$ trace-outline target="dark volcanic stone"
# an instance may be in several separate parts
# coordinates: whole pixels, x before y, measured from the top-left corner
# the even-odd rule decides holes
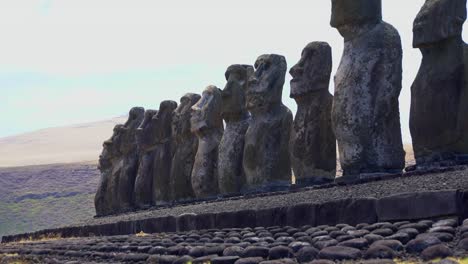
[[[453,227],[449,226],[435,226],[437,227],[430,228],[429,231],[431,233],[435,233],[437,232],[442,233],[446,233],[455,234],[455,229]]]
[[[405,244],[411,240],[411,237],[406,233],[396,233],[390,236],[388,236],[384,239],[391,240],[397,240],[401,242],[403,244]]]
[[[392,249],[386,246],[382,245],[373,245],[364,253],[364,258],[369,259],[393,259],[397,255],[395,251]]]
[[[361,251],[357,249],[353,248],[338,246],[331,246],[333,247],[329,247],[322,249],[319,253],[319,257],[323,259],[336,260],[350,260],[357,259],[361,257]]]
[[[466,98],[467,87],[466,82],[467,73],[466,68],[466,45],[462,38],[462,30],[463,24],[466,19],[466,2],[462,0],[452,1],[426,1],[414,22],[413,33],[413,47],[420,49],[423,57],[419,71],[411,88],[410,130],[412,135],[414,152],[417,164],[424,166],[436,162],[455,159],[455,154],[468,154],[467,118],[465,117],[468,105]],[[439,87],[445,88],[439,91]]]
[[[373,234],[368,234],[370,235],[365,235],[364,237],[369,243],[370,244],[375,243],[373,242],[378,241],[384,239],[384,237],[382,236],[377,235]]]
[[[391,229],[387,228],[383,228],[381,229],[377,229],[371,232],[374,234],[379,235],[386,237],[386,236],[390,236],[394,233],[393,232]]]
[[[191,176],[192,187],[196,197],[200,199],[213,197],[219,194],[218,179],[218,157],[219,151],[218,147],[222,137],[224,129],[223,122],[221,115],[222,107],[222,97],[221,90],[215,86],[209,86],[202,92],[202,97],[196,104],[192,106],[191,127],[191,131],[198,137],[198,149],[195,158]]]
[[[234,264],[237,260],[241,259],[237,256],[225,256],[223,257],[217,257],[212,259],[211,262],[213,264]]]
[[[301,60],[289,70],[292,77],[291,84],[291,92],[290,97],[295,99],[298,109],[294,120],[290,143],[291,145],[290,151],[293,170],[296,177],[296,181],[298,185],[330,182],[335,178],[336,158],[336,140],[332,129],[331,118],[331,113],[333,100],[333,96],[329,93],[328,89],[332,67],[332,61],[331,48],[326,42],[312,42],[307,45],[302,52]]]
[[[406,246],[406,251],[409,253],[419,253],[431,246],[441,244],[441,242],[438,238],[431,236],[426,236],[428,237],[417,238],[410,241]]]
[[[268,257],[269,253],[269,249],[265,247],[254,246],[250,246],[246,248],[243,253],[243,257],[247,258],[250,257],[260,257],[264,258]]]
[[[263,261],[259,264],[297,264],[297,262],[295,260],[287,258],[283,259],[271,260],[265,261]]]
[[[375,242],[370,246],[385,246],[390,248],[395,251],[400,251],[404,249],[404,247],[403,245],[400,241],[396,240],[380,240]]]
[[[191,133],[191,127],[190,123],[191,115],[191,107],[201,98],[199,94],[187,93],[180,99],[180,103],[174,112],[172,123],[172,134],[174,141],[175,152],[172,160],[171,169],[170,184],[171,198],[175,201],[186,201],[194,198],[194,195],[191,182],[191,174],[198,145],[198,140],[195,135]]]
[[[147,263],[158,264],[171,264],[179,258],[178,256],[170,255],[152,255],[147,259]]]
[[[287,246],[290,248],[295,252],[297,252],[304,247],[308,247],[312,245],[311,244],[307,242],[296,241],[291,243]]]
[[[453,241],[454,237],[452,234],[446,233],[425,233],[417,236],[417,238],[435,237],[442,241],[443,242],[449,242]]]
[[[242,256],[244,251],[244,248],[237,246],[233,246],[225,248],[223,252],[223,256]]]
[[[317,258],[319,251],[313,247],[309,246],[301,248],[296,254],[296,257],[299,262],[302,263],[308,262],[313,260]]]
[[[184,255],[186,256],[183,256],[174,261],[173,264],[185,264],[192,261],[194,259],[190,256]]]
[[[448,257],[453,255],[453,251],[446,246],[441,244],[438,245],[430,246],[422,251],[421,256],[423,260],[433,260],[437,258],[443,258]]]
[[[338,244],[338,241],[333,239],[329,240],[321,241],[315,243],[314,245],[319,249],[322,249],[328,247],[334,246]]]
[[[263,261],[264,259],[261,257],[250,257],[246,258],[242,258],[236,261],[235,264],[257,264]]]
[[[462,249],[468,251],[468,238],[464,238],[466,239],[463,239],[459,242],[457,247],[460,249]]]
[[[344,38],[345,45],[340,65],[335,76],[335,93],[332,114],[333,130],[337,139],[340,155],[340,161],[343,172],[343,177],[353,177],[362,173],[393,172],[401,171],[405,163],[405,157],[401,135],[398,99],[402,86],[402,50],[400,37],[396,29],[390,25],[382,21],[382,13],[381,0],[365,0],[343,1],[332,1],[332,10],[331,25],[336,28]]]
[[[245,145],[243,157],[243,166],[246,177],[245,191],[266,191],[278,188],[287,188],[291,182],[291,164],[289,154],[289,145],[290,135],[293,119],[292,113],[281,101],[284,82],[287,69],[286,60],[284,56],[274,54],[260,55],[255,62],[255,73],[251,75],[248,84],[246,91],[246,104],[247,108],[252,115],[252,119],[247,130],[245,137]]]
[[[397,234],[400,233],[404,233],[408,235],[411,239],[415,237],[419,234],[419,231],[417,229],[413,228],[405,228],[398,230]]]
[[[339,246],[350,247],[358,249],[362,249],[361,250],[365,248],[369,245],[369,243],[366,239],[362,238],[355,238],[357,239],[353,239],[342,242],[337,245]]]
[[[248,128],[250,116],[246,109],[245,100],[245,91],[247,87],[250,76],[255,69],[249,65],[230,65],[224,74],[227,82],[222,92],[222,116],[226,124],[225,130],[219,146],[218,175],[218,183],[221,194],[228,194],[239,193],[245,181],[245,176],[242,168],[245,134]]]
[[[286,258],[290,258],[294,256],[294,253],[292,249],[288,247],[284,246],[278,246],[271,248],[269,251],[268,258],[271,260],[281,259]]]
[[[196,258],[200,257],[205,255],[205,247],[203,246],[196,246],[191,248],[190,249],[188,255],[193,257]]]

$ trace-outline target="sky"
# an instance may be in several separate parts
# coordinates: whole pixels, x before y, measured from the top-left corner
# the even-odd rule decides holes
[[[336,30],[329,25],[331,10],[331,0],[297,0],[293,1],[275,0],[174,0],[168,1],[148,0],[0,0],[0,138],[12,135],[49,127],[96,121],[123,115],[133,106],[157,109],[162,100],[178,100],[186,92],[201,93],[205,87],[212,84],[221,88],[225,86],[224,72],[230,64],[253,64],[259,55],[273,53],[284,55],[290,68],[298,61],[303,48],[311,41],[327,41],[333,48],[333,76],[338,66],[343,48],[343,40]],[[410,87],[418,70],[421,58],[419,50],[412,48],[412,23],[425,0],[383,0],[383,18],[398,29],[402,37],[403,53],[403,87],[400,98],[401,122],[404,142],[410,143],[411,139],[408,126],[410,98]],[[294,113],[296,109],[295,101],[289,98],[289,73],[283,92],[283,101]],[[329,89],[333,94],[333,79]]]

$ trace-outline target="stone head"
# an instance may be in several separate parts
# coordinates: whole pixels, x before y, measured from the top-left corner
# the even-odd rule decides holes
[[[113,134],[109,140],[104,141],[103,145],[103,149],[101,154],[99,157],[99,161],[98,168],[101,170],[109,168],[112,166],[112,159],[116,158],[116,157],[120,156],[121,135],[123,131],[123,125],[120,125],[120,124],[115,126],[113,130]]]
[[[127,121],[124,125],[122,129],[122,137],[121,152],[126,154],[136,149],[136,131],[142,122],[144,118],[144,114],[145,112],[144,108],[140,107],[133,107],[129,112],[129,117]]]
[[[177,107],[177,103],[175,101],[167,100],[160,103],[160,107],[158,113],[153,117],[153,121],[155,122],[157,129],[156,134],[155,136],[160,143],[165,140],[171,137],[171,129],[172,119],[174,111]]]
[[[291,68],[289,72],[292,77],[290,84],[291,88],[290,98],[297,98],[312,92],[322,90],[328,90],[332,68],[332,54],[331,47],[325,42],[311,42],[303,50],[299,62]]]
[[[467,17],[466,0],[426,0],[425,3],[415,19],[413,26],[413,47],[418,48],[435,43],[439,42],[446,39],[457,36],[461,36],[464,23]]]
[[[330,23],[332,27],[337,28],[340,33],[344,36],[347,34],[347,31],[352,31],[352,28],[357,26],[359,27],[365,24],[372,23],[377,23],[382,20],[382,4],[381,0],[332,0],[332,10],[331,21]]]
[[[136,138],[137,144],[140,149],[144,149],[149,148],[155,144],[155,140],[154,137],[157,128],[152,121],[152,119],[158,112],[159,111],[149,109],[145,111],[144,118],[142,122],[136,131]]]
[[[246,92],[246,101],[247,109],[254,112],[258,110],[262,111],[268,109],[273,105],[276,105],[281,103],[283,87],[285,81],[285,77],[287,69],[287,64],[284,56],[273,54],[269,54],[267,55],[262,55],[255,61],[255,71],[249,79],[248,86]]]
[[[253,66],[247,65],[241,65],[237,64],[229,66],[226,71],[225,75],[227,82],[225,87],[222,91],[222,115],[224,118],[228,118],[231,116],[239,116],[246,113],[245,100],[245,93],[247,86],[249,77],[253,74],[254,70]]]
[[[196,104],[192,106],[191,129],[192,133],[202,133],[207,130],[223,128],[223,124],[221,116],[222,101],[221,90],[215,86],[210,85],[204,90],[200,99]]]
[[[180,103],[173,113],[172,122],[172,135],[178,136],[191,133],[190,124],[191,113],[192,111],[191,107],[198,102],[201,97],[200,95],[192,93],[187,93],[180,99]]]

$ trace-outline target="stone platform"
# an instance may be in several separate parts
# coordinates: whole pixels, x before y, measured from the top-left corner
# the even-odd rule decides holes
[[[306,225],[314,226],[344,224],[355,225],[362,223],[372,224],[377,222],[434,219],[448,216],[463,219],[468,218],[468,171],[466,167],[458,167],[422,174],[414,172],[383,179],[374,178],[352,183],[332,184],[310,188],[292,189],[290,191],[228,198],[130,213],[121,215],[92,219],[79,225],[39,231],[37,232],[3,237],[2,242],[13,242],[31,238],[38,239],[51,236],[74,237],[127,235],[139,233],[179,232],[206,229],[287,226],[299,227]]]
[[[440,258],[453,257],[462,258],[468,256],[468,219],[460,225],[458,219],[450,219],[389,222],[381,222],[372,224],[362,223],[355,225],[342,224],[334,225],[322,225],[315,227],[308,225],[298,227],[284,226],[233,228],[214,229],[191,231],[102,237],[72,238],[65,239],[55,238],[35,242],[25,241],[0,245],[0,263],[143,263],[176,264],[192,263],[231,264],[314,263],[318,264],[349,263],[370,263],[378,264],[393,263],[397,259],[409,260],[419,263]],[[458,263],[449,261],[444,263]]]

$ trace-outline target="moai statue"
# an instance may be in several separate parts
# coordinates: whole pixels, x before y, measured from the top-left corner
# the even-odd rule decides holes
[[[417,167],[425,167],[443,163],[452,164],[467,158],[468,150],[468,89],[467,82],[468,70],[466,66],[468,62],[468,49],[462,38],[462,28],[467,16],[466,5],[466,0],[427,0],[414,21],[413,34],[414,32],[413,46],[420,49],[423,57],[418,74],[411,88],[410,128]]]
[[[123,125],[116,125],[114,128],[112,137],[103,143],[103,149],[99,159],[98,169],[100,170],[101,176],[95,197],[95,208],[97,216],[102,216],[114,213],[112,206],[114,195],[112,192],[113,188],[112,184],[115,183],[118,178],[119,169],[119,162],[123,156],[120,152],[120,138]]]
[[[246,95],[246,104],[247,108],[251,114],[251,120],[245,136],[245,143],[243,159],[243,166],[246,177],[246,183],[242,192],[259,192],[279,190],[284,189],[289,187],[291,182],[291,166],[289,154],[289,148],[290,132],[292,128],[293,116],[290,110],[282,104],[282,94],[287,68],[286,60],[283,56],[273,54],[259,56],[255,63],[255,72],[249,79]]]
[[[122,166],[118,181],[117,190],[116,194],[119,202],[118,209],[119,212],[124,212],[134,209],[134,188],[138,167],[138,156],[136,140],[136,133],[137,129],[144,119],[144,108],[139,107],[135,107],[130,110],[128,119],[122,129],[120,150],[123,157],[121,166]]]
[[[221,116],[222,101],[221,90],[214,86],[209,86],[203,91],[201,99],[196,104],[192,106],[191,127],[191,131],[198,137],[198,147],[192,172],[191,180],[193,190],[195,194],[196,198],[207,198],[214,197],[219,194],[218,181],[218,150],[219,144],[223,135],[223,120]]]
[[[343,180],[352,180],[359,177],[371,177],[376,174],[383,175],[390,173],[401,173],[405,163],[405,154],[403,148],[400,125],[398,98],[402,87],[402,52],[400,36],[395,28],[382,21],[381,0],[332,0],[332,9],[331,26],[336,28],[344,38],[344,49],[342,58],[335,77],[335,93],[332,114],[332,122],[339,149],[341,166],[343,170]]]
[[[331,47],[326,42],[312,42],[305,47],[300,60],[296,65],[291,68],[290,73],[293,78],[290,83],[291,87],[291,92],[290,97],[296,100],[298,107],[291,133],[290,147],[291,161],[297,185],[310,185],[326,183],[334,180],[336,172],[336,141],[332,127],[331,120],[331,113],[333,102],[333,96],[328,92],[332,67],[332,58]]]
[[[153,200],[156,205],[164,205],[170,203],[170,178],[173,154],[172,143],[172,119],[174,111],[177,107],[177,103],[173,101],[162,101],[158,113],[152,118],[157,128],[155,135],[157,145],[154,158],[154,167],[152,176],[153,180],[152,190],[153,188]]]
[[[249,125],[250,116],[245,106],[245,92],[250,75],[254,72],[254,68],[249,65],[230,65],[225,74],[227,83],[222,93],[222,116],[226,124],[225,130],[219,146],[218,171],[218,183],[221,195],[226,195],[240,193],[241,189],[245,182],[245,176],[242,165],[242,160],[244,147],[245,135]]]
[[[137,176],[135,182],[135,186],[134,190],[135,196],[135,206],[138,208],[149,208],[153,203],[153,197],[152,193],[153,181],[154,159],[156,146],[156,131],[158,128],[152,118],[159,112],[154,110],[146,110],[145,112],[143,121],[138,128],[136,132],[136,137],[137,147],[139,154],[139,163]]]
[[[174,155],[172,160],[170,182],[171,200],[176,201],[185,201],[192,200],[194,197],[191,181],[191,175],[198,144],[198,140],[196,136],[191,133],[190,123],[191,115],[191,107],[201,98],[199,94],[188,93],[181,98],[179,105],[174,112],[172,123],[172,132]]]

